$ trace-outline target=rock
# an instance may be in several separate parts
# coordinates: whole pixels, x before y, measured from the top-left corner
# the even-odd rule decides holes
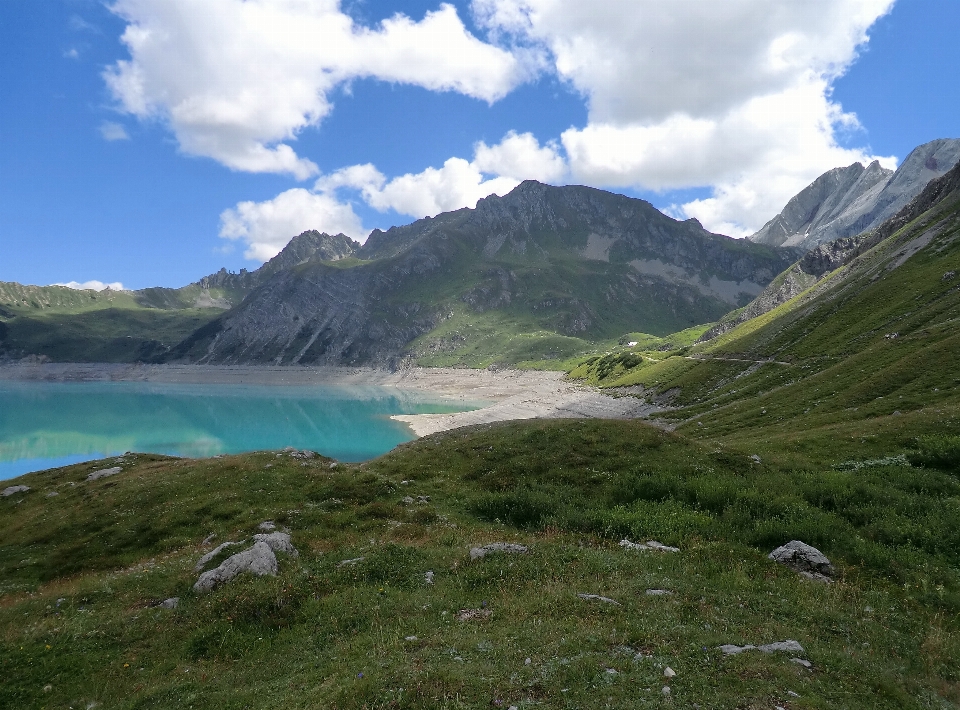
[[[50,498],[55,497],[59,495],[59,492],[55,491],[51,491],[46,494],[46,498]]]
[[[776,642],[759,646],[758,650],[765,653],[783,652],[800,653],[804,653],[804,649],[797,641],[789,639],[781,642]]]
[[[417,496],[417,502],[420,503],[427,503],[431,500],[429,496],[424,496],[420,495],[422,496]]]
[[[118,466],[92,472],[87,476],[86,481],[88,482],[111,476],[118,474],[123,470]]]
[[[250,548],[228,558],[219,566],[202,574],[194,586],[194,591],[201,592],[209,591],[221,584],[231,580],[242,572],[248,572],[258,576],[270,575],[275,576],[277,572],[277,561],[273,551],[267,543],[258,542]]]
[[[357,564],[365,559],[362,555],[361,557],[344,560],[338,563],[337,567],[351,566]]]
[[[431,571],[427,571],[424,575],[424,580],[426,584],[430,585],[434,585],[434,573],[431,569]]]
[[[598,595],[592,594],[578,594],[577,596],[582,599],[590,601],[599,601],[605,603],[613,604],[621,607],[621,604],[613,599]]]
[[[17,493],[30,491],[32,489],[28,486],[24,485],[16,485],[5,488],[1,493],[0,491],[0,496],[8,497]]]
[[[470,549],[470,553],[471,561],[482,558],[489,554],[500,552],[504,553],[521,554],[526,554],[528,550],[527,546],[511,543],[502,543],[498,542],[488,544],[481,547],[475,547]]]
[[[758,455],[754,454],[749,457],[754,463],[759,464],[761,463],[761,459]]]
[[[671,690],[669,686],[663,686],[661,691],[664,696],[670,696],[671,694]]]
[[[406,505],[411,505],[415,503],[414,499],[410,496],[405,496],[405,497],[401,499],[401,503],[405,504]]]
[[[298,558],[299,553],[292,544],[288,533],[278,532],[273,532],[266,534],[255,534],[253,537],[255,542],[267,544],[274,552],[282,552]]]
[[[410,635],[412,636],[406,636],[404,640],[408,642],[416,642],[418,639],[418,637],[414,635]]]
[[[661,589],[647,589],[645,592],[647,596],[660,596],[673,595],[672,591]]]
[[[641,551],[652,550],[663,552],[680,552],[679,548],[668,546],[654,540],[649,540],[645,543],[636,543],[632,542],[627,539],[624,539],[618,544],[625,549]]]
[[[949,271],[945,272],[942,278],[943,281],[951,280],[956,277],[956,272],[954,271]]]
[[[738,646],[733,644],[725,644],[718,647],[724,655],[736,655],[749,650],[756,650],[757,646],[753,645]]]
[[[194,572],[199,572],[216,556],[225,549],[231,546],[237,545],[240,543],[232,542],[226,542],[221,544],[209,552],[205,554],[199,559],[194,568]]]
[[[178,607],[179,601],[179,597],[173,597],[165,600],[160,603],[159,607],[167,609],[174,609]]]
[[[492,616],[492,610],[485,608],[479,609],[461,609],[455,616],[455,620],[463,622],[477,620],[486,620]]]
[[[834,573],[834,569],[829,559],[815,548],[795,539],[769,553],[768,558],[786,566],[813,580],[829,582],[831,577]]]
[[[790,662],[800,665],[808,669],[812,667],[812,663],[804,659],[794,657],[789,659]]]
[[[663,673],[664,677],[668,678],[672,678],[676,676],[677,675],[675,671],[671,668],[668,666],[664,669]]]
[[[263,522],[258,525],[258,529],[264,532],[271,532],[275,530],[277,526],[273,521],[269,520]]]
[[[217,536],[215,533],[212,533],[206,537],[201,543],[201,546],[206,546],[210,544]]]

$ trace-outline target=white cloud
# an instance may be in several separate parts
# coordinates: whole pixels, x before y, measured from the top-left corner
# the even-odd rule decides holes
[[[489,102],[499,99],[527,77],[530,70],[509,52],[481,41],[468,32],[452,6],[444,4],[417,23],[399,13],[373,29],[356,25],[334,0],[117,0],[111,9],[129,23],[122,37],[132,59],[117,61],[103,76],[122,109],[144,120],[156,116],[168,122],[184,152],[212,158],[237,171],[288,173],[301,180],[317,172],[316,164],[297,155],[288,144],[302,128],[316,124],[331,110],[328,92],[352,78],[366,77],[421,86],[434,91],[454,91]]]
[[[65,50],[61,55],[65,58],[75,60],[79,60],[80,56],[79,51],[75,48],[70,48],[69,50]]]
[[[341,186],[356,189],[370,206],[380,211],[391,210],[418,218],[464,207],[475,207],[478,200],[491,194],[505,195],[525,179],[553,182],[563,179],[567,167],[555,144],[540,146],[533,134],[509,132],[497,145],[489,146],[481,141],[474,146],[474,157],[472,161],[457,157],[450,158],[439,168],[429,167],[419,173],[410,173],[388,180],[371,165],[353,166],[320,178],[314,188],[329,195]]]
[[[115,141],[128,140],[130,138],[125,128],[120,123],[105,121],[100,125],[99,130],[104,139],[111,142]]]
[[[124,289],[123,284],[119,282],[106,283],[96,280],[91,280],[81,283],[76,281],[72,281],[64,283],[57,283],[52,285],[65,287],[77,290],[91,290],[99,292],[104,290],[123,291]]]
[[[365,239],[367,234],[363,229],[360,220],[349,204],[340,202],[332,195],[312,193],[300,187],[285,191],[271,200],[260,202],[244,201],[222,213],[220,235],[226,239],[241,240],[248,245],[244,255],[249,259],[263,262],[276,255],[291,238],[307,230],[314,229],[331,234],[343,233],[355,239]]]
[[[830,100],[831,83],[852,63],[873,22],[889,10],[895,0],[809,0],[804,2],[663,0],[474,0],[472,9],[480,22],[523,43],[544,47],[551,55],[555,72],[585,96],[590,110],[587,126],[567,130],[561,137],[574,179],[598,186],[661,189],[713,186],[713,198],[680,206],[683,213],[700,218],[708,228],[749,234],[777,212],[790,197],[827,169],[872,157],[868,151],[841,149],[835,135],[838,128],[856,125],[856,119]]]

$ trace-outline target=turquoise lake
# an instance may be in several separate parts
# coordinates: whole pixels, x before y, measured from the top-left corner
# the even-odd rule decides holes
[[[465,403],[423,393],[383,387],[212,385],[191,385],[132,382],[94,383],[0,382],[0,481],[30,472],[133,451],[193,457],[290,447],[313,450],[339,460],[353,462],[371,459],[415,437],[406,426],[388,418],[394,414],[444,413],[474,409],[483,403]]]

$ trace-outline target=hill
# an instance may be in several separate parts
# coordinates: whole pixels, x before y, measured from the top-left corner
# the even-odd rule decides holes
[[[563,359],[635,330],[659,336],[715,320],[734,307],[745,304],[796,256],[795,252],[765,247],[707,232],[695,219],[679,223],[644,201],[581,186],[553,187],[528,180],[505,197],[491,196],[479,201],[476,208],[446,213],[382,232],[375,230],[363,245],[338,262],[314,260],[275,273],[235,308],[197,331],[166,357],[206,363],[337,364],[394,365],[408,360],[427,365],[488,365],[493,363]]]
[[[859,163],[828,171],[788,202],[783,211],[748,239],[754,242],[774,246],[795,246],[806,250],[839,238],[850,237],[877,227],[909,203],[929,181],[946,173],[960,160],[960,139],[939,139],[917,147],[911,152],[895,172],[882,168],[877,161],[865,168]]]

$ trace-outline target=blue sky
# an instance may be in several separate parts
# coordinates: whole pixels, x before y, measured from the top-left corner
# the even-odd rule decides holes
[[[598,0],[588,5],[574,0],[461,0],[457,2],[205,0],[122,0],[115,5],[89,0],[3,0],[0,17],[0,280],[39,284],[76,281],[122,282],[128,288],[183,285],[220,268],[254,268],[302,228],[347,232],[353,236],[473,203],[479,195],[506,192],[522,178],[591,185],[644,198],[676,216],[696,216],[710,229],[739,236],[762,226],[799,189],[829,167],[877,157],[892,165],[921,142],[959,135],[960,89],[951,76],[959,62],[960,3],[929,0],[816,0],[805,3],[740,0],[718,3],[690,0]]]

